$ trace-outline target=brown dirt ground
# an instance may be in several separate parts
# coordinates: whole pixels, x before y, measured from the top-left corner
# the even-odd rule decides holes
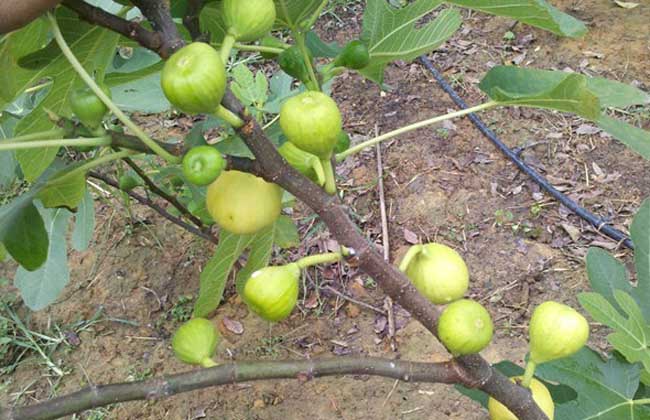
[[[587,288],[583,257],[590,245],[606,246],[629,262],[628,253],[558,205],[497,152],[465,118],[449,124],[408,134],[382,147],[391,257],[396,262],[413,240],[445,242],[461,251],[473,277],[469,295],[487,305],[498,328],[493,342],[483,355],[493,362],[508,358],[521,364],[526,351],[526,327],[532,306],[550,298],[576,305],[575,294]],[[20,366],[11,377],[0,378],[5,388],[0,403],[25,404],[70,392],[88,384],[124,381],[139,376],[170,374],[187,369],[171,356],[170,335],[179,324],[170,314],[182,295],[196,296],[200,269],[213,249],[136,205],[136,218],[150,222],[127,228],[120,202],[98,204],[96,243],[90,251],[72,255],[72,281],[57,304],[32,316],[29,326],[36,330],[90,318],[101,305],[108,317],[137,322],[138,327],[106,320],[79,334],[80,343],[55,354],[55,360],[69,372],[62,380],[50,377],[36,356]],[[486,419],[486,412],[448,386],[397,382],[385,379],[351,376],[300,382],[292,380],[243,384],[178,395],[164,400],[113,405],[107,412],[86,413],[77,418],[170,419]],[[339,354],[362,354],[437,362],[448,356],[421,326],[397,309],[396,352],[391,349],[381,316],[314,286],[333,285],[352,297],[380,308],[384,297],[356,268],[333,266],[305,277],[307,293],[290,319],[271,328],[247,311],[232,289],[213,319],[224,335],[216,356],[222,360],[267,359]],[[556,5],[589,23],[590,33],[582,40],[566,40],[520,24],[513,29],[517,39],[508,43],[502,38],[513,22],[464,11],[466,19],[457,36],[431,57],[470,105],[484,99],[476,84],[491,65],[512,61],[540,68],[565,68],[633,83],[650,90],[649,7],[643,4],[633,11],[616,7],[612,1],[556,1]],[[522,156],[580,203],[625,230],[642,198],[650,196],[649,163],[606,136],[575,133],[583,121],[566,115],[532,110],[502,109],[482,116],[509,146],[528,146]],[[419,64],[398,63],[388,68],[385,82],[393,88],[389,93],[353,74],[346,74],[334,85],[334,95],[345,115],[346,128],[357,137],[382,132],[453,109],[454,105]],[[341,165],[340,172],[345,198],[369,237],[381,244],[375,153],[369,150]],[[324,38],[342,40],[358,31],[358,7],[337,11],[344,23],[331,19],[320,27]],[[321,230],[301,248],[324,248],[329,235]],[[224,316],[242,323],[245,334],[235,335],[223,327]],[[313,226],[304,208],[297,217],[303,233]],[[496,212],[511,211],[513,219],[502,224],[494,223]],[[605,349],[603,336],[596,334],[591,345]],[[530,213],[535,203],[541,204],[539,216]],[[650,126],[647,108],[643,122],[646,129]]]

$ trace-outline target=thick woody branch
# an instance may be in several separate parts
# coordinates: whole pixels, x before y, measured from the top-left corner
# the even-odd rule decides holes
[[[202,36],[199,17],[204,5],[204,0],[188,0],[185,15],[183,18],[183,24],[187,29],[191,36],[192,40],[199,40]]]
[[[169,397],[176,394],[217,385],[224,385],[257,380],[290,378],[306,381],[314,378],[339,375],[363,375],[387,377],[407,382],[457,383],[462,381],[456,362],[432,363],[423,363],[367,357],[339,357],[339,358],[292,361],[250,362],[227,363],[213,368],[203,369],[143,381],[106,385],[92,386],[71,394],[26,407],[0,409],[0,420],[41,420],[52,419],[113,403],[138,400],[151,400]]]
[[[127,20],[108,12],[101,8],[89,4],[82,0],[64,0],[62,4],[68,8],[76,12],[80,18],[88,22],[111,30],[137,42],[142,46],[162,55],[163,40],[160,33],[150,31],[142,26],[137,22]]]
[[[224,106],[241,117],[246,122],[242,128],[238,130],[241,137],[260,163],[265,178],[281,186],[305,203],[320,216],[339,243],[355,250],[359,261],[359,267],[376,281],[385,293],[407,310],[431,332],[437,336],[436,324],[439,314],[438,310],[419,293],[408,279],[392,265],[384,260],[376,248],[367,241],[349,217],[343,205],[334,196],[330,196],[286,164],[255,120],[248,115],[241,104],[229,91],[222,102]],[[503,403],[522,420],[543,420],[548,419],[535,403],[527,390],[510,382],[506,377],[494,369],[478,354],[459,359],[472,387],[477,387]]]
[[[170,11],[168,2],[164,0],[132,0],[133,4],[140,9],[143,14],[152,25],[153,29],[161,34],[162,44],[159,55],[164,58],[168,57],[176,50],[180,48],[184,45],[184,41],[179,33]]]

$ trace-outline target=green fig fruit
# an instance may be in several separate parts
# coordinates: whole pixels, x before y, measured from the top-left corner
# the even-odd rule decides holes
[[[217,330],[209,320],[202,318],[193,318],[179,327],[172,340],[172,347],[176,357],[187,364],[198,365],[205,367],[210,367],[217,365],[211,358],[214,354],[218,343],[219,337]]]
[[[296,305],[298,296],[299,286],[300,269],[297,264],[293,263],[282,266],[269,266],[261,269],[254,272],[246,282],[243,289],[243,298],[251,310],[265,320],[277,322],[288,317]]]
[[[440,317],[438,323],[438,335],[440,340],[451,353],[456,356],[478,353],[490,343],[493,333],[493,324],[489,313],[482,305],[475,301],[467,299],[461,299],[452,303],[445,308]]]
[[[536,364],[571,356],[584,346],[589,336],[589,325],[586,319],[574,309],[564,304],[552,301],[548,301],[537,306],[532,315],[529,328],[530,352],[530,360]]]
[[[554,420],[554,403],[551,394],[543,383],[533,378],[530,385],[530,389],[534,401],[549,419],[550,420]],[[506,407],[494,398],[490,397],[488,403],[488,409],[491,420],[518,420],[518,418]],[[510,379],[514,382],[518,381],[523,377],[519,376]]]

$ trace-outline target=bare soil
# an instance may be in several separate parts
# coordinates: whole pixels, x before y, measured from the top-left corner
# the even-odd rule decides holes
[[[500,154],[465,118],[399,137],[381,148],[389,225],[390,257],[396,262],[414,241],[440,241],[459,249],[472,272],[469,296],[487,305],[497,326],[494,342],[482,354],[493,363],[507,358],[521,364],[526,352],[526,326],[533,306],[549,298],[577,306],[575,294],[588,288],[583,259],[589,246],[603,246],[629,262],[629,254],[550,198]],[[192,303],[182,304],[182,296],[197,296],[199,271],[214,248],[135,205],[136,219],[147,222],[126,227],[120,203],[98,203],[98,223],[94,246],[85,253],[71,255],[73,279],[58,303],[31,316],[29,326],[35,330],[91,318],[101,306],[106,320],[81,333],[72,345],[56,353],[55,361],[69,373],[61,379],[51,377],[37,356],[20,365],[11,377],[0,378],[5,388],[0,404],[26,404],[71,392],[90,383],[107,383],[178,372],[188,369],[173,358],[169,338]],[[307,274],[299,309],[286,321],[271,327],[250,313],[232,289],[212,319],[224,335],[216,357],[221,360],[272,359],[358,354],[437,362],[448,357],[441,346],[400,308],[394,306],[398,329],[393,339],[387,334],[386,317],[341,298],[324,287],[330,286],[359,301],[383,309],[384,297],[368,278],[353,267],[333,266]],[[487,414],[476,404],[446,385],[412,384],[385,379],[351,376],[300,382],[296,380],[251,383],[202,390],[157,401],[118,404],[106,410],[82,414],[77,418],[144,419],[487,419]],[[462,29],[431,58],[470,105],[484,100],[476,84],[492,65],[511,62],[541,68],[569,69],[620,80],[650,91],[650,7],[644,3],[632,11],[618,7],[612,1],[555,1],[562,8],[589,23],[589,34],[582,40],[563,39],[521,24],[511,29],[517,37],[511,42],[502,38],[514,22],[466,12]],[[481,115],[510,147],[523,146],[525,159],[578,202],[625,230],[640,202],[650,195],[650,164],[610,138],[584,125],[582,120],[562,114],[522,109],[500,109]],[[335,82],[334,95],[345,116],[345,126],[356,140],[456,108],[423,67],[414,63],[398,63],[387,68],[386,83],[392,88],[388,92],[350,72]],[[345,200],[370,239],[382,244],[375,149],[347,161],[338,169]],[[342,41],[359,31],[359,6],[336,10],[343,23],[332,17],[319,28],[324,39]],[[302,245],[302,249],[325,249],[330,236],[321,229]],[[295,216],[303,233],[314,227],[308,211],[301,207]],[[235,334],[223,325],[225,319],[241,322],[244,334]],[[634,115],[646,129],[650,128],[650,110]],[[603,336],[595,333],[591,346],[606,349]]]

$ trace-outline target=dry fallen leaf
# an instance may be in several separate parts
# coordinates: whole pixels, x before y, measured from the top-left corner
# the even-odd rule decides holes
[[[639,4],[640,3],[629,2],[625,2],[617,0],[615,0],[615,3],[620,7],[627,9],[632,9],[638,6]]]
[[[222,320],[223,325],[227,331],[231,332],[235,334],[239,335],[243,334],[244,330],[243,326],[239,321],[233,320],[229,318],[224,316]]]

